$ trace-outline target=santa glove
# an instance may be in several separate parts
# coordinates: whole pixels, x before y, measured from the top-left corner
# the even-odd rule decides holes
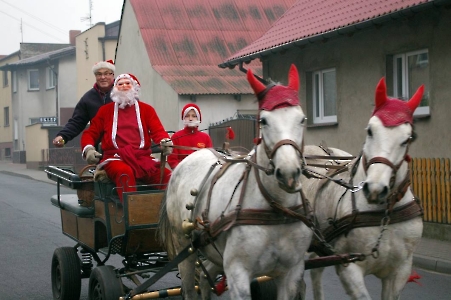
[[[89,164],[97,164],[102,156],[102,154],[96,151],[94,147],[89,147],[85,149],[85,154],[86,160],[88,163]]]
[[[160,140],[160,142],[161,150],[163,155],[167,156],[171,154],[173,149],[172,150],[173,143],[171,139],[167,138]]]

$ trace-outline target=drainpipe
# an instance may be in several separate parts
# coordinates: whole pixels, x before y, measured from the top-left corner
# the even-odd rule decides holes
[[[57,120],[57,125],[60,125],[59,112],[59,106],[58,89],[58,74],[52,66],[51,67],[50,60],[47,60],[48,67],[50,68],[55,76],[55,89],[56,97],[55,95],[56,107],[56,111],[55,115]]]

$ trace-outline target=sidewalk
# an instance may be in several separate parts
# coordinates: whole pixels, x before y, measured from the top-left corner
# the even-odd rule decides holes
[[[451,241],[443,241],[426,238],[422,238],[422,239],[414,254],[414,267],[421,268],[427,270],[451,275]],[[0,161],[0,173],[7,174],[7,175],[24,177],[48,183],[55,184],[55,182],[47,178],[47,174],[43,171],[31,169],[27,169],[25,164],[14,164],[10,162]]]

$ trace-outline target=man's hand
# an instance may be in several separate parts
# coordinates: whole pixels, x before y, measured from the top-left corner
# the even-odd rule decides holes
[[[54,146],[59,148],[64,146],[65,142],[62,136],[58,136],[53,139],[53,144]]]
[[[172,150],[173,143],[170,138],[165,138],[160,141],[161,150],[163,155],[167,156],[171,154],[173,149]]]
[[[89,164],[97,164],[102,156],[103,155],[96,151],[94,147],[89,147],[85,149],[85,154],[86,160],[88,163]]]

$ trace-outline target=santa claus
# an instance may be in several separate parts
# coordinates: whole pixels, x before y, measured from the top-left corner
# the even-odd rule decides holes
[[[81,144],[83,156],[89,164],[97,164],[102,156],[98,169],[103,168],[110,179],[116,183],[118,195],[122,202],[122,192],[136,191],[136,180],[151,184],[156,184],[156,188],[164,189],[169,180],[171,172],[164,168],[164,175],[160,171],[160,162],[151,157],[151,141],[162,146],[162,152],[168,156],[172,151],[172,143],[159,118],[154,108],[147,104],[139,101],[140,82],[133,74],[121,74],[115,80],[111,96],[112,102],[101,107],[96,115],[92,120],[89,128],[85,130],[81,138]],[[94,144],[101,138],[103,156],[95,150]]]

